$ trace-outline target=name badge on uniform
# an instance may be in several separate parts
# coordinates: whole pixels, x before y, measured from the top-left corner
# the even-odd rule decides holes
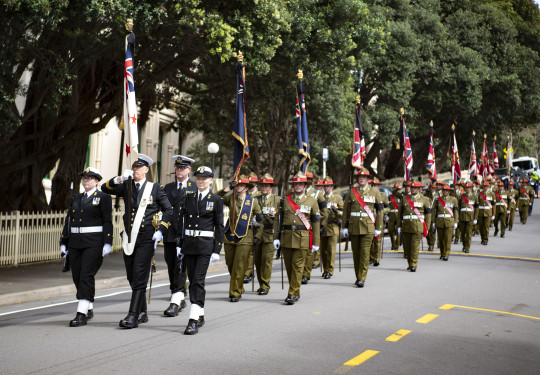
[[[92,202],[92,204],[97,206],[98,204],[99,206],[100,199],[99,197],[95,197]]]
[[[206,210],[208,211],[212,211],[214,206],[214,202],[208,201],[206,205]]]

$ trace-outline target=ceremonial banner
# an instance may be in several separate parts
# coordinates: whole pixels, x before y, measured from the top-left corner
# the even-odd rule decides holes
[[[234,138],[233,171],[234,169],[233,181],[237,177],[244,162],[250,157],[249,150],[247,132],[247,126],[245,108],[245,66],[242,53],[239,50],[235,69],[237,76],[237,88],[236,111],[234,124],[234,128],[232,134]]]
[[[452,136],[451,140],[452,144],[451,149],[451,166],[452,178],[454,183],[460,181],[461,177],[461,171],[459,157],[457,144],[455,134],[455,127],[456,126],[452,125]]]
[[[493,143],[493,148],[492,161],[493,169],[492,173],[496,173],[494,172],[499,168],[499,164],[496,146],[496,139],[497,137],[495,135]]]
[[[490,168],[489,157],[486,140],[486,134],[484,134],[484,140],[481,157],[480,172],[481,177],[482,175],[482,177],[484,181],[489,174],[490,174]]]
[[[356,97],[355,118],[353,141],[352,166],[356,168],[363,167],[365,155],[365,143],[364,139],[363,128],[361,118],[361,110],[360,97],[358,96]]]
[[[404,179],[409,182],[412,178],[411,172],[413,167],[413,163],[412,150],[410,142],[403,115],[404,115],[404,110],[402,107],[400,111],[401,112],[400,119],[400,128],[399,135],[401,143],[403,146],[403,156],[405,173],[404,174]]]
[[[471,152],[470,157],[469,172],[470,176],[474,176],[478,175],[478,166],[476,158],[475,145],[475,132],[473,131],[472,139],[471,144]]]
[[[124,129],[124,137],[126,157],[126,164],[129,169],[133,163],[138,157],[138,140],[137,117],[137,107],[135,94],[134,77],[134,58],[135,36],[132,30],[126,38],[125,49],[124,87],[124,92],[123,115],[121,120],[120,129]]]
[[[300,160],[299,169],[305,173],[310,162],[310,149],[307,125],[305,98],[304,96],[305,92],[302,82],[303,74],[300,69],[297,75],[298,79],[297,87],[296,106],[297,127],[298,141],[298,149]]]
[[[430,143],[428,156],[427,163],[427,168],[429,177],[432,181],[436,181],[437,179],[437,174],[435,161],[434,142],[434,135],[433,122],[431,122],[430,125]]]

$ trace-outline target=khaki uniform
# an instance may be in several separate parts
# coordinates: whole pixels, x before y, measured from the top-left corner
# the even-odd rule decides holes
[[[318,206],[320,214],[320,227],[326,227],[327,223],[328,214],[327,203],[324,197],[324,192],[313,188],[311,185],[310,187],[306,188],[306,195],[313,198],[318,202]],[[319,250],[308,253],[306,258],[303,275],[309,280],[311,276],[311,272],[314,265],[317,267],[320,265],[320,259]]]
[[[433,251],[435,244],[437,236],[437,233],[436,228],[431,225],[428,229],[428,238],[427,236],[428,251]],[[425,195],[430,201],[433,205],[434,200],[440,196],[440,192],[437,190],[433,190],[431,191],[426,191]]]
[[[257,279],[259,283],[259,289],[269,290],[273,263],[273,258],[275,250],[273,242],[277,237],[279,221],[278,219],[280,200],[281,198],[271,193],[267,196],[260,195],[256,198],[262,210],[263,220],[256,236],[259,242],[255,248],[255,256],[254,263],[255,263]]]
[[[518,192],[518,201],[517,201],[520,218],[522,224],[526,224],[528,217],[529,204],[532,204],[534,197],[534,191],[528,184],[517,188]],[[524,190],[526,194],[522,193],[522,189]],[[526,193],[529,197],[527,199]]]
[[[356,189],[375,217],[375,224],[369,217],[357,200],[352,191],[347,193],[344,203],[344,216],[347,220],[344,227],[348,229],[351,242],[356,280],[360,280],[365,282],[369,265],[370,250],[375,230],[380,230],[382,235],[383,225],[383,212],[382,214],[383,204],[378,189],[367,187],[363,189],[359,187]]]
[[[454,244],[456,244],[458,243],[460,238],[461,238],[461,232],[459,226],[455,229],[453,236]],[[451,196],[455,198],[457,202],[458,197],[463,193],[461,187],[456,186],[455,188],[456,189],[451,192]]]
[[[486,200],[493,206],[495,197],[492,191],[488,190],[485,194],[482,190],[478,192],[478,222],[477,222],[481,237],[481,241],[487,244],[489,236],[489,228],[491,223],[491,219],[493,215],[492,208],[491,210]],[[482,198],[481,194],[484,194],[486,201]]]
[[[467,252],[470,250],[474,220],[477,220],[478,216],[478,199],[475,193],[471,192],[470,194],[465,194],[460,195],[458,202],[459,214],[459,222],[458,226],[460,229],[461,235],[461,239],[463,246],[463,251]],[[464,197],[467,199],[469,204],[467,204],[463,198]]]
[[[253,252],[250,252],[249,256],[248,257],[248,266],[246,270],[245,275],[246,277],[251,278],[253,275]],[[247,194],[248,194],[254,198],[258,198],[261,194],[259,190],[255,188],[252,192],[248,191]],[[258,225],[253,227],[254,231],[254,232],[255,237],[259,229]]]
[[[410,206],[405,196],[400,207],[399,217],[401,221],[400,224],[403,240],[404,252],[408,262],[409,268],[413,267],[417,268],[419,250],[424,230],[424,227],[413,210]],[[408,198],[412,200],[414,207],[418,209],[421,215],[423,216],[428,229],[431,223],[431,203],[428,198],[419,193],[416,195],[408,195]]]
[[[383,206],[383,229],[380,236],[378,238],[374,238],[370,250],[370,262],[377,266],[380,261],[381,254],[382,248],[381,249],[382,243],[382,239],[384,235],[384,216],[388,214],[390,210],[388,197],[383,192],[379,192]]]
[[[495,197],[494,224],[495,231],[493,236],[496,236],[499,230],[499,221],[501,227],[500,231],[501,233],[501,237],[504,237],[505,233],[506,226],[507,212],[509,213],[508,198],[508,191],[504,190],[494,192]]]
[[[253,229],[251,221],[256,215],[261,215],[262,211],[256,199],[252,199],[251,218],[246,236],[237,244],[232,243],[228,243],[226,239],[224,244],[226,265],[230,274],[230,280],[229,297],[236,297],[240,298],[244,291],[243,284],[244,278],[248,264],[249,255],[252,253],[253,241]],[[229,208],[229,223],[236,223],[238,213],[241,211],[245,199],[236,197],[233,201],[233,194],[227,194],[222,190],[216,193],[223,197],[224,205]],[[234,217],[232,216],[234,208]]]
[[[480,233],[479,232],[478,224],[473,224],[473,236]],[[474,196],[478,196],[478,192],[482,190],[476,187],[473,187],[473,189],[472,193],[476,195]]]
[[[519,198],[518,199],[519,194],[517,190],[513,188],[511,188],[508,192],[508,199],[509,209],[510,213],[507,220],[507,226],[510,232],[512,230],[514,222],[515,214],[517,210],[517,205]]]
[[[288,294],[294,297],[300,296],[300,287],[307,255],[311,250],[309,247],[309,233],[306,229],[302,229],[303,224],[292,208],[286,197],[283,206],[283,221],[280,238],[282,252],[289,282],[289,287]],[[320,214],[318,202],[314,198],[306,196],[306,193],[297,199],[294,193],[290,196],[298,205],[310,223],[313,237],[313,245],[320,246]],[[300,228],[295,227],[300,226]]]
[[[324,195],[327,202],[328,214],[327,225],[322,233],[320,250],[321,254],[321,260],[323,265],[324,271],[333,276],[334,271],[336,248],[337,243],[340,233],[340,227],[338,224],[338,219],[341,219],[343,212],[343,200],[339,195],[332,192],[330,196]],[[333,211],[336,209],[337,213]]]
[[[440,239],[441,247],[440,249],[441,257],[446,258],[449,256],[451,248],[453,231],[459,219],[458,203],[455,197],[449,195],[445,197],[443,196],[435,199],[433,205],[433,222],[437,228],[438,238]],[[445,208],[441,202],[441,199],[447,207]]]
[[[399,208],[401,204],[402,195],[398,191],[398,189],[394,189],[389,199],[389,210],[388,217],[389,215],[388,228],[388,232],[391,242],[392,250],[398,250],[400,243],[400,235],[397,230],[399,222],[398,216]],[[395,207],[393,202],[392,197],[394,198],[396,205]]]

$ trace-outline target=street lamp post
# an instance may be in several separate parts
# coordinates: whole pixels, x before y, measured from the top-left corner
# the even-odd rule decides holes
[[[213,142],[209,144],[207,149],[209,153],[210,153],[212,157],[211,166],[213,172],[214,172],[215,162],[215,155],[219,150],[219,145]]]
[[[326,147],[322,149],[323,167],[323,178],[326,178],[326,162],[327,162],[329,158],[328,147],[327,149]]]

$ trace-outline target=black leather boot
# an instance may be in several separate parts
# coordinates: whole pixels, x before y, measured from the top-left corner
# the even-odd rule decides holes
[[[138,327],[138,320],[139,310],[141,303],[142,294],[143,290],[142,289],[132,290],[132,295],[128,314],[124,319],[119,322],[119,326],[123,328],[129,328],[129,329]]]
[[[143,290],[141,299],[138,317],[138,322],[139,324],[148,322],[147,308],[146,295],[146,290]]]
[[[77,312],[76,317],[72,320],[69,322],[69,326],[72,327],[77,327],[82,326],[87,324],[87,316],[84,314],[80,312]]]
[[[194,335],[198,333],[198,320],[193,319],[189,319],[188,324],[184,332],[185,335]]]
[[[174,303],[170,303],[169,307],[165,310],[163,314],[166,316],[170,317],[174,317],[177,316],[180,310],[180,306]]]

